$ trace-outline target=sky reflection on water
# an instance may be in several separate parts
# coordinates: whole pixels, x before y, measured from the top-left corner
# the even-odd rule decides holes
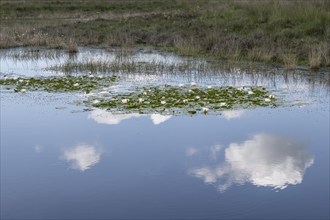
[[[169,115],[153,114],[149,115],[145,115],[137,113],[132,113],[126,114],[128,113],[119,114],[115,114],[110,112],[103,109],[95,109],[91,111],[91,112],[88,116],[88,118],[92,119],[96,122],[100,124],[104,124],[113,125],[118,124],[124,120],[133,119],[131,118],[149,117],[154,125],[157,125],[165,122],[171,118],[173,116]]]
[[[76,169],[82,171],[89,169],[100,161],[101,155],[102,153],[100,149],[98,149],[94,146],[93,146],[86,144],[78,144],[77,146],[63,150],[63,154],[62,158],[67,161],[72,169]]]
[[[207,184],[216,184],[219,191],[223,192],[233,185],[238,184],[242,185],[247,182],[257,186],[271,187],[275,189],[283,189],[290,185],[301,184],[306,169],[314,163],[314,160],[304,145],[285,137],[276,135],[259,133],[253,136],[253,138],[242,143],[232,143],[224,151],[225,157],[225,161],[221,164],[215,167],[201,167],[190,170],[190,174],[201,179]],[[219,146],[215,151],[213,146],[212,154],[220,150]]]
[[[105,121],[92,119],[93,112],[71,113],[69,109],[56,110],[57,103],[49,103],[41,108],[30,104],[27,96],[23,102],[7,102],[8,95],[1,94],[6,103],[1,110],[1,214],[3,218],[47,218],[51,215],[57,219],[70,218],[82,219],[99,218],[151,218],[156,219],[160,216],[167,218],[260,218],[265,219],[274,216],[278,218],[290,217],[295,218],[327,218],[329,209],[329,171],[328,112],[322,108],[314,109],[309,108],[257,109],[244,111],[244,115],[236,118],[210,115],[191,116],[162,116],[120,117],[107,114]],[[170,206],[172,216],[167,212]],[[158,118],[153,124],[152,118]]]
[[[100,109],[71,113],[84,107],[72,105],[82,94],[51,94],[39,92],[22,94],[1,90],[1,194],[1,219],[94,219],[98,218],[127,219],[244,219],[329,219],[329,85],[326,77],[309,74],[244,73],[237,69],[233,72],[225,72],[221,75],[169,75],[153,76],[153,82],[185,83],[193,81],[208,84],[224,85],[233,83],[238,86],[249,84],[264,85],[286,96],[288,100],[296,100],[306,104],[273,108],[264,108],[224,111],[219,115],[176,116],[156,114],[147,115],[131,114],[116,114]],[[138,77],[128,73],[119,84],[114,86],[127,88],[127,85],[143,85],[143,75]]]

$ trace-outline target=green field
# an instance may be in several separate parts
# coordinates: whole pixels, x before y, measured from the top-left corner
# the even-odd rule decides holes
[[[157,47],[184,55],[210,57],[220,59],[254,61],[282,64],[288,69],[292,69],[299,65],[307,65],[311,68],[330,67],[330,1],[325,0],[305,1],[255,1],[243,0],[239,1],[191,0],[142,0],[138,1],[128,0],[73,0],[69,1],[59,0],[32,0],[28,1],[18,0],[1,0],[0,5],[1,26],[0,41],[0,48],[5,48],[23,46],[30,46],[56,48],[63,48],[75,53],[77,46],[96,46],[109,47],[113,46],[130,47],[141,45]]]

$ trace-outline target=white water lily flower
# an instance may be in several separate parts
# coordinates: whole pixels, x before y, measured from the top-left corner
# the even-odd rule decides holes
[[[161,101],[161,104],[164,104],[162,105],[166,104],[166,101]]]
[[[99,75],[98,78],[102,79],[104,77],[101,75]]]
[[[72,86],[76,87],[79,86],[79,85],[80,84],[76,83]]]
[[[183,84],[179,84],[179,87],[183,87],[185,85]]]
[[[206,87],[209,89],[210,89],[213,87],[211,86]]]
[[[147,95],[147,92],[143,92],[143,95]]]
[[[190,93],[194,92],[190,89],[187,91]]]
[[[254,92],[252,91],[248,91],[249,96],[250,95],[254,94]]]
[[[196,99],[200,99],[200,96],[196,96]]]
[[[95,76],[91,74],[87,77],[92,78]]]
[[[164,95],[162,98],[163,99],[165,99]]]
[[[21,79],[18,81],[21,83],[24,81]]]
[[[20,92],[24,93],[28,90],[25,89],[21,89]]]
[[[202,110],[204,113],[208,112],[209,110],[209,108],[203,107]]]
[[[145,100],[143,98],[139,98],[138,101],[140,103],[141,103]]]
[[[221,106],[225,106],[228,105],[224,102],[221,102],[220,105]]]
[[[273,95],[269,95],[270,100],[271,99],[276,97]]]
[[[129,99],[123,99],[120,101],[124,104],[127,104],[129,101]]]
[[[95,100],[94,99],[93,104],[97,104],[101,102],[99,100]]]
[[[184,99],[183,102],[186,103],[189,101],[186,99]]]
[[[272,100],[268,98],[265,98],[264,101],[266,102],[270,102]]]
[[[194,82],[189,83],[192,85],[190,86],[196,86],[196,83]]]

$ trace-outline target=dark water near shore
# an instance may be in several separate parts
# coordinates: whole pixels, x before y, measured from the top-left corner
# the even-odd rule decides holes
[[[202,85],[263,85],[288,101],[288,105],[277,108],[262,108],[225,111],[220,115],[177,116],[163,115],[116,114],[98,109],[85,112],[71,113],[84,107],[70,104],[86,95],[80,94],[52,94],[41,92],[16,93],[1,89],[1,219],[95,219],[99,218],[122,219],[230,219],[329,219],[329,93],[329,73],[285,72],[279,68],[275,74],[265,71],[249,72],[235,67],[222,73],[186,75],[154,75],[122,74],[122,80],[110,89],[157,83],[174,84],[196,82]],[[12,62],[2,58],[1,75],[15,74],[15,65],[10,63],[12,70],[4,69],[3,62]],[[39,68],[38,73],[48,75]],[[28,68],[29,76],[34,72]],[[16,74],[25,75],[23,71]]]

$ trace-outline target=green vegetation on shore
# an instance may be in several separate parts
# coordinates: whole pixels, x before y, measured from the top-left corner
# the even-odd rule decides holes
[[[129,47],[137,45],[150,45],[177,52],[184,55],[201,56],[209,56],[221,59],[256,61],[284,64],[289,70],[299,64],[309,65],[311,68],[330,67],[330,1],[324,0],[305,1],[273,0],[258,1],[252,0],[223,1],[207,0],[170,0],[166,1],[158,0],[141,0],[137,1],[129,0],[74,0],[70,1],[58,0],[33,0],[29,1],[15,0],[8,1],[2,0],[0,4],[1,27],[0,40],[0,48],[23,46],[38,46],[56,48],[64,48],[71,52],[77,52],[77,46],[114,46]]]

